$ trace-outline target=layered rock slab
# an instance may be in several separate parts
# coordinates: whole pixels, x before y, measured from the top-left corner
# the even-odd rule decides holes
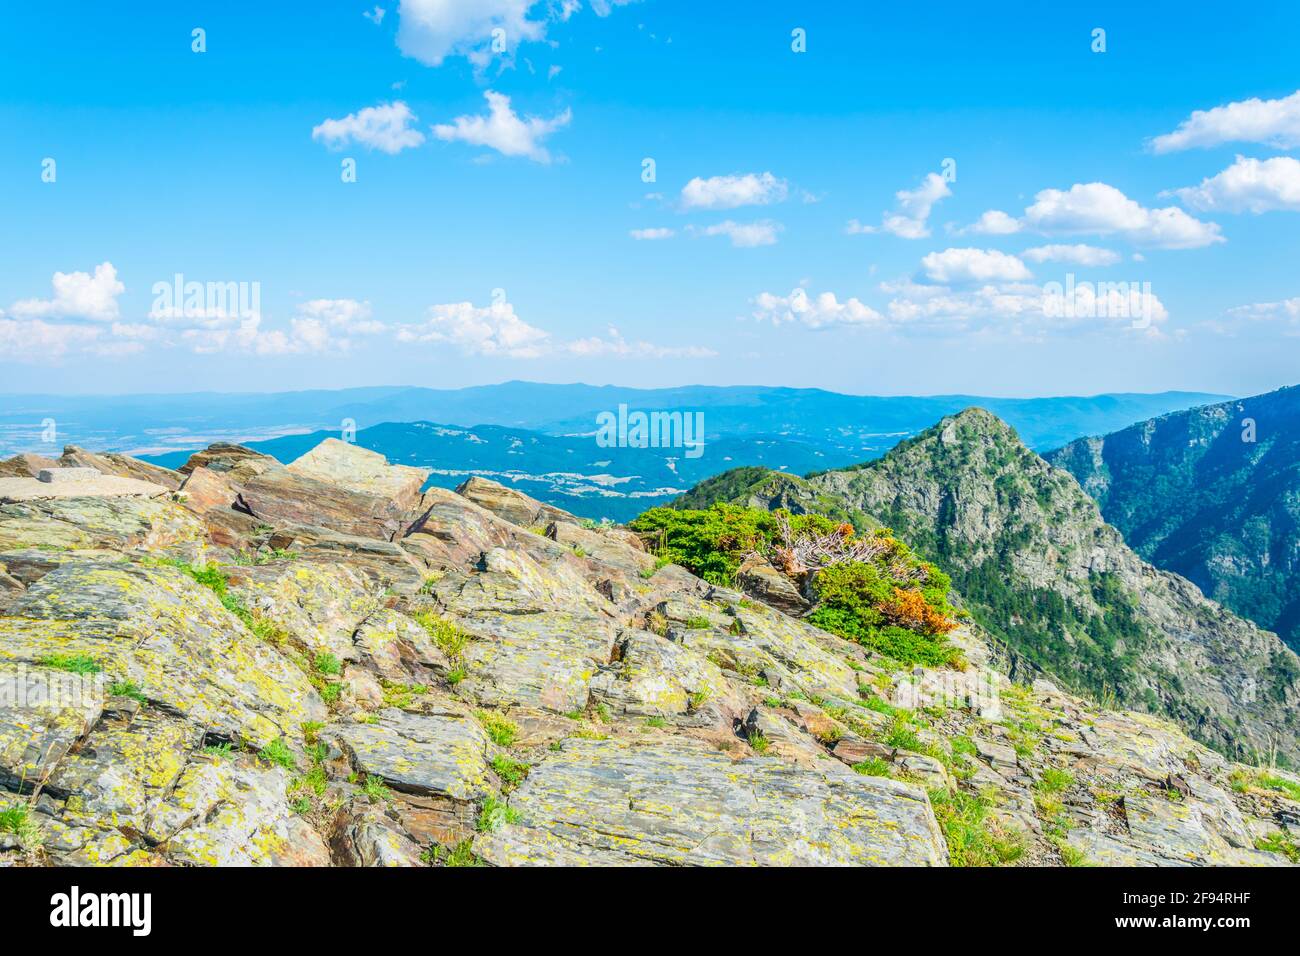
[[[520,820],[474,840],[475,853],[495,865],[585,864],[590,865],[668,864],[686,865],[946,865],[947,849],[924,790],[914,784],[858,775],[832,760],[824,767],[802,769],[782,761],[757,757],[736,761],[715,750],[685,741],[647,744],[618,741],[569,740],[537,768],[509,799]]]

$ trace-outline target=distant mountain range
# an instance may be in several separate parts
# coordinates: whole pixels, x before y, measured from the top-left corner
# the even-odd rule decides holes
[[[471,472],[505,481],[534,496],[585,517],[624,520],[676,496],[702,479],[737,466],[761,466],[797,474],[871,460],[943,417],[976,404],[1012,423],[1032,448],[1046,451],[1085,435],[1115,430],[1152,416],[1223,400],[1226,396],[1187,392],[1020,399],[958,395],[919,397],[852,396],[820,390],[747,386],[651,389],[511,382],[448,391],[404,386],[259,394],[210,393],[116,396],[0,396],[0,455],[31,451],[55,456],[69,442],[91,450],[127,452],[164,464],[178,464],[189,452],[215,441],[239,441],[286,461],[325,437],[355,427],[357,441],[397,461],[435,468],[434,483],[453,486]],[[702,412],[706,442],[701,457],[691,458],[680,448],[601,448],[596,441],[597,416],[622,406],[634,411]]]
[[[1122,532],[1127,543],[1149,562],[1190,579],[1207,594],[1238,613],[1279,634],[1291,647],[1300,649],[1300,387],[1291,387],[1254,397],[1173,413],[1134,425],[1104,437],[1080,439],[1045,457],[1052,463],[1071,472],[1098,503],[1106,520]]]
[[[1033,449],[1057,448],[1081,436],[1111,432],[1138,421],[1181,409],[1228,400],[1231,396],[1192,392],[1014,399],[961,395],[915,397],[846,395],[822,390],[750,386],[692,386],[658,389],[510,382],[451,390],[410,387],[380,387],[256,394],[204,393],[101,396],[0,395],[0,454],[57,451],[42,439],[43,423],[51,418],[57,426],[54,444],[73,443],[89,449],[159,454],[204,446],[213,441],[262,440],[286,434],[419,421],[466,427],[493,425],[556,436],[592,434],[598,413],[619,409],[701,411],[705,415],[706,437],[777,437],[810,444],[823,451],[846,451],[854,461],[877,456],[905,436],[919,432],[939,418],[974,405],[988,409],[1013,425]]]
[[[684,489],[727,467],[743,462],[799,472],[847,464],[845,456],[824,453],[810,444],[779,438],[721,438],[708,443],[703,456],[688,458],[681,449],[600,447],[592,436],[553,436],[526,430],[487,425],[464,428],[423,422],[382,424],[356,432],[355,443],[383,454],[390,462],[434,469],[428,484],[452,489],[472,475],[490,478],[580,516],[625,521],[680,494]],[[338,432],[320,431],[245,444],[286,464]],[[189,451],[144,457],[153,463],[176,469],[189,457]]]

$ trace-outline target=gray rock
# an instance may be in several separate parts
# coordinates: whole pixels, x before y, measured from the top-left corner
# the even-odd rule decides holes
[[[335,724],[322,732],[322,739],[336,743],[357,772],[378,776],[390,787],[407,793],[440,795],[463,801],[478,800],[494,792],[495,784],[489,765],[491,745],[480,725],[473,718],[450,714],[414,714],[394,709],[381,711],[377,723]]]
[[[614,865],[641,863],[751,865],[945,865],[946,849],[923,788],[895,781],[858,775],[836,761],[822,761],[817,768],[799,768],[779,760],[756,758],[734,761],[717,751],[683,741],[658,744],[571,740],[534,770],[509,800],[521,821],[475,839],[475,852],[497,865],[563,864]]]

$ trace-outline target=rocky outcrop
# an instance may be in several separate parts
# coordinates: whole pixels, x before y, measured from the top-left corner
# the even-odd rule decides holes
[[[0,505],[0,808],[15,808],[0,836],[0,862],[93,865],[924,865],[1009,863],[1286,864],[1300,826],[1300,778],[1232,763],[1155,718],[1101,710],[1047,683],[1012,685],[974,629],[959,632],[969,670],[896,671],[889,662],[785,613],[789,598],[774,588],[730,591],[658,562],[627,531],[583,524],[510,490],[479,481],[461,493],[418,489],[424,478],[337,446],[317,450],[288,468],[233,446],[216,446],[192,459],[179,500],[100,496]]]

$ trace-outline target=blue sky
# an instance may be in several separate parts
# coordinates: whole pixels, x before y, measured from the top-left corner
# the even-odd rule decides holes
[[[818,386],[855,393],[1032,395],[1185,388],[1247,395],[1297,381],[1300,330],[1300,8],[1279,1],[1212,13],[1175,3],[1091,4],[896,4],[378,0],[321,4],[310,13],[245,2],[111,5],[72,2],[8,7],[0,17],[0,212],[8,239],[0,264],[0,391],[260,390],[386,384],[450,387],[512,379],[656,386],[695,383]],[[193,283],[257,283],[257,310],[159,306],[154,287],[180,274]],[[1076,283],[1131,282],[1132,289],[1073,300],[1075,315],[1054,314],[1044,298],[1072,274]],[[342,182],[344,161],[355,160],[356,182]],[[806,51],[794,52],[793,30],[805,30]],[[655,182],[643,182],[644,159],[654,159]]]

